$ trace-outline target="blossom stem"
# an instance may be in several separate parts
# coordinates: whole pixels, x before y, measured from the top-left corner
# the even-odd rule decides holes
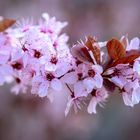
[[[74,97],[74,93],[71,89],[67,83],[66,85],[67,87],[71,93],[71,96]]]

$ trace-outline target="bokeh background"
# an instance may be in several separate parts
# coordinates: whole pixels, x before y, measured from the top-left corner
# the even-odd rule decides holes
[[[21,94],[16,96],[10,93],[10,87],[13,85],[6,85],[0,88],[0,140],[104,140],[140,140],[140,105],[137,105],[133,108],[124,106],[121,96],[116,94],[111,94],[111,96],[106,104],[105,108],[98,108],[98,114],[92,115],[87,114],[86,110],[79,112],[76,116],[72,111],[65,119],[64,114],[64,110],[66,106],[66,93],[56,93],[56,100],[52,105],[46,98],[42,99],[33,96],[29,94]],[[67,33],[70,37],[69,43],[70,45],[74,44],[77,40],[82,39],[87,35],[94,35],[101,41],[107,40],[113,37],[120,37],[125,34],[128,34],[129,38],[137,36],[140,37],[140,0],[67,0],[0,0],[0,15],[6,17],[18,19],[34,17],[34,19],[38,19],[42,12],[48,12],[52,16],[56,16],[58,20],[70,22],[69,24],[63,31]]]

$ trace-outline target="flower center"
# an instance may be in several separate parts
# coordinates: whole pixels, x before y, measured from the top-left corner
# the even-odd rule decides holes
[[[83,75],[82,73],[78,73],[77,76],[78,74],[78,79],[81,80]]]
[[[24,52],[29,50],[24,46],[23,45],[22,49]]]
[[[57,46],[57,42],[54,42],[53,45],[55,49]]]
[[[56,64],[58,61],[59,60],[55,57],[52,57],[50,61],[52,64]]]
[[[117,69],[114,69],[114,71],[112,75],[113,76],[117,76],[121,75],[121,71]]]
[[[40,58],[41,57],[41,53],[39,51],[35,50],[34,53],[34,57],[36,58]]]
[[[20,62],[17,62],[13,64],[12,65],[13,68],[18,70],[22,69],[23,66],[22,65]]]
[[[53,81],[51,80],[55,78],[53,74],[52,73],[48,73],[46,75],[46,79],[49,81]]]
[[[18,84],[21,82],[21,81],[17,76],[15,79]]]
[[[89,77],[94,77],[95,75],[95,71],[91,69],[92,70],[88,70],[88,73]]]

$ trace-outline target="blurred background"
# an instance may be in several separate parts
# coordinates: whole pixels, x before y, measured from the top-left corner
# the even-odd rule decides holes
[[[140,105],[137,105],[133,108],[125,107],[121,95],[111,95],[103,110],[103,108],[98,108],[98,114],[89,115],[86,111],[83,110],[75,115],[72,111],[65,119],[64,114],[67,99],[65,97],[65,93],[56,93],[56,99],[52,105],[46,98],[42,99],[33,96],[29,94],[21,94],[17,96],[10,93],[10,86],[6,85],[0,88],[0,140],[71,140],[104,140],[102,139],[111,140],[140,140]],[[42,12],[48,12],[52,16],[56,16],[59,21],[68,21],[69,23],[67,27],[63,31],[67,33],[70,37],[69,43],[70,45],[74,44],[77,40],[84,39],[85,36],[90,34],[96,36],[99,41],[104,41],[114,37],[120,38],[123,35],[128,34],[129,38],[137,36],[140,37],[140,1],[138,0],[74,0],[4,0],[0,0],[0,15],[5,17],[18,19],[23,18],[33,17],[38,20]],[[64,103],[61,99],[64,98]]]

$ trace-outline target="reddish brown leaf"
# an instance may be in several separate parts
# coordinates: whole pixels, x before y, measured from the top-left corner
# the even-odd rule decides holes
[[[108,41],[107,46],[108,53],[110,57],[114,60],[116,60],[122,58],[126,56],[126,52],[124,47],[122,43],[120,41],[116,39],[111,39],[113,40]]]
[[[93,37],[90,36],[89,35],[85,44],[87,48],[91,51],[97,63],[100,64],[100,49],[98,45],[97,44],[97,43]]]
[[[15,23],[16,21],[12,19],[4,19],[0,21],[0,32],[3,32],[4,31]]]
[[[131,64],[134,60],[140,56],[140,54],[134,54],[136,55],[131,55],[123,58],[115,61],[115,62],[112,63],[110,67],[113,67],[119,64],[129,64],[127,63]]]
[[[93,64],[93,60],[90,55],[86,47],[81,44],[79,44],[75,45],[75,46],[71,48],[71,52],[73,56],[77,58],[79,60],[83,62],[92,62]]]

